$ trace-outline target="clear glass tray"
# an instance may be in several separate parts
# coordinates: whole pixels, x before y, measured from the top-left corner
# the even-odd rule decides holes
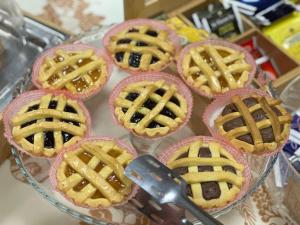
[[[186,127],[169,137],[160,139],[159,141],[151,142],[144,141],[131,135],[124,129],[113,122],[111,114],[108,107],[108,97],[113,87],[122,79],[129,75],[127,73],[119,70],[115,66],[110,80],[103,90],[97,95],[90,99],[85,103],[90,112],[92,119],[92,135],[105,136],[109,136],[122,139],[126,142],[138,148],[142,146],[147,148],[151,151],[160,151],[172,144],[183,138],[195,135],[205,135],[208,133],[202,133],[207,129],[192,129],[194,122],[190,123]],[[36,177],[34,172],[27,162],[29,158],[12,147],[12,152],[18,165],[32,187],[37,191],[54,206],[74,217],[88,223],[101,225],[108,224],[120,224],[124,225],[135,224],[129,222],[131,217],[134,221],[142,215],[128,203],[124,206],[114,208],[109,210],[110,215],[106,216],[107,211],[95,210],[91,210],[75,206],[66,200],[59,194],[55,191],[51,189],[49,179],[40,179]],[[252,169],[252,178],[249,190],[240,200],[235,202],[224,209],[211,213],[216,217],[229,212],[233,208],[237,206],[251,195],[256,190],[258,186],[262,184],[272,168],[277,158],[277,155],[267,157],[260,157],[250,156],[247,158]],[[78,41],[91,44],[101,48],[101,40],[105,31],[109,28],[105,27],[99,30],[96,30],[77,38]],[[15,91],[15,96],[25,91],[31,86],[30,75],[26,75],[23,80],[17,87]],[[31,157],[30,160],[43,165],[44,169],[48,170],[51,164],[51,160]],[[131,213],[127,218],[128,223],[121,221],[118,215],[127,215]],[[201,122],[201,117],[199,117],[199,126],[203,126]],[[205,107],[206,102],[200,107]],[[201,224],[199,221],[193,224]],[[192,118],[193,121],[197,120],[197,118]],[[200,132],[195,132],[195,130],[200,130]],[[76,42],[75,38],[73,41]]]

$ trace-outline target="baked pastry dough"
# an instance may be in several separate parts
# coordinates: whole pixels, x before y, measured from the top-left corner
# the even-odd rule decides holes
[[[136,26],[127,28],[113,36],[110,39],[109,45],[107,47],[112,57],[116,64],[122,68],[131,70],[136,71],[159,71],[172,61],[175,53],[175,48],[173,44],[169,39],[169,33],[164,30],[158,30],[153,27],[149,25],[136,25]]]
[[[284,143],[289,134],[291,116],[280,104],[280,100],[269,97],[263,97],[256,94],[253,94],[245,97],[236,96],[232,97],[232,104],[227,105],[222,112],[222,114],[215,120],[215,124],[219,132],[236,147],[247,152],[259,153],[271,152],[275,150]]]
[[[31,154],[39,156],[53,157],[63,148],[72,145],[86,135],[87,131],[86,121],[87,121],[83,112],[76,100],[72,100],[63,95],[55,96],[51,94],[47,94],[39,99],[33,101],[23,106],[11,120],[13,139],[26,151]]]
[[[113,204],[120,203],[132,192],[132,183],[124,174],[124,169],[133,158],[133,155],[129,154],[126,150],[113,141],[107,140],[99,140],[84,142],[76,149],[63,153],[63,158],[56,170],[57,188],[77,204],[82,205],[86,205],[90,207],[108,207]]]
[[[175,85],[169,85],[163,80],[156,81],[143,81],[130,84],[122,89],[118,97],[114,100],[115,114],[120,123],[124,125],[127,128],[132,130],[139,135],[146,135],[152,137],[158,135],[164,135],[177,128],[181,124],[183,123],[187,115],[187,102],[183,96],[178,91]]]
[[[73,93],[87,93],[103,85],[106,81],[108,77],[107,66],[105,60],[101,57],[96,54],[93,49],[79,50],[70,50],[58,49],[53,57],[47,57],[46,56],[39,69],[38,80],[43,88],[54,89],[65,89]]]
[[[178,149],[172,154],[167,163],[167,166],[182,177],[188,184],[187,191],[187,195],[198,205],[202,208],[215,208],[222,207],[234,200],[240,191],[244,182],[243,172],[244,166],[236,161],[234,157],[224,148],[220,144],[213,141],[205,142],[199,139],[189,143],[189,144]]]
[[[246,62],[244,53],[232,48],[219,45],[209,44],[203,44],[189,49],[189,51],[185,54],[180,62],[182,67],[182,74],[184,79],[192,86],[210,96],[214,94],[223,93],[229,90],[244,87],[249,78],[250,71],[252,70],[252,66]]]

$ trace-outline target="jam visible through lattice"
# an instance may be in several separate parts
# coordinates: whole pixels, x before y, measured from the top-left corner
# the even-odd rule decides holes
[[[169,108],[166,105],[160,112],[159,114],[166,116],[172,119],[174,119],[177,117],[175,113]],[[157,105],[157,102],[156,102],[150,98],[149,98],[144,102],[145,103],[141,106],[151,110]],[[145,115],[141,113],[137,112],[135,112],[132,117],[131,116],[130,122],[135,123],[137,123],[143,119]],[[136,98],[138,98],[140,94],[135,92],[131,92],[124,98],[126,99],[133,102]],[[147,128],[152,128],[162,127],[166,126],[158,122],[154,120],[155,121],[150,122]],[[178,99],[174,96],[172,96],[169,101],[175,104],[180,107],[180,103]],[[153,92],[160,96],[164,95],[166,91],[164,89],[160,88]],[[122,108],[122,110],[125,114],[128,110],[128,108]]]
[[[142,54],[137,52],[132,52],[130,55],[128,61],[129,59],[128,63],[130,66],[138,68],[140,65],[141,58]],[[116,60],[119,62],[123,61],[124,53],[125,52],[117,52],[115,55]],[[134,41],[130,39],[120,39],[117,43],[117,45],[124,44],[129,44]],[[155,31],[150,29],[146,31],[145,34],[153,37],[157,37],[158,35],[159,34]],[[149,45],[145,42],[141,41],[136,41],[135,44],[135,46],[147,46]],[[152,56],[150,64],[153,64],[159,61],[158,57]],[[139,32],[139,30],[134,28],[131,29],[127,32],[130,33]]]
[[[114,172],[112,172],[106,179],[107,182],[117,191],[121,191],[126,188],[126,187]],[[78,158],[86,164],[87,164],[91,161],[90,160],[95,156],[89,152],[85,151],[82,151],[78,156]],[[74,192],[79,192],[84,188],[90,183],[87,179],[83,178],[78,184],[73,187]],[[65,176],[68,177],[72,176],[73,174],[77,174],[77,171],[73,169],[70,165],[67,165],[65,172]],[[107,166],[104,162],[100,161],[94,169],[95,172],[100,173],[102,169],[106,167]],[[122,154],[119,151],[113,149],[106,153],[114,158],[118,158],[117,157]],[[98,189],[90,198],[92,199],[105,198],[105,197]]]
[[[54,135],[53,131],[45,131],[43,132],[44,138],[44,147],[47,148],[54,148],[55,146]],[[73,136],[73,135],[67,132],[62,131],[63,140],[63,144],[69,141]],[[67,112],[77,114],[77,111],[71,106],[67,104],[64,109],[64,112]],[[58,102],[55,100],[51,100],[49,103],[48,108],[51,109],[56,109],[57,105]],[[70,120],[61,119],[60,121],[63,122],[72,124],[76,126],[80,126],[79,122]],[[37,122],[37,120],[32,120],[22,124],[20,128],[24,128]],[[26,112],[29,112],[34,111],[39,109],[39,104],[35,104],[35,105],[30,106]],[[34,134],[33,134],[26,137],[26,140],[32,144],[34,144]],[[49,122],[53,121],[53,117],[49,117],[44,120]]]
[[[96,207],[101,206],[108,207],[115,203],[121,203],[132,191],[132,183],[124,174],[124,170],[133,157],[127,150],[122,148],[116,143],[110,140],[94,140],[90,141],[86,141],[80,145],[77,149],[64,152],[62,159],[56,170],[57,184],[57,188],[77,203],[87,205],[91,207]]]
[[[202,195],[205,200],[217,199],[220,198],[221,194],[220,186],[218,181],[211,181],[209,182],[201,182]],[[198,157],[207,158],[212,158],[212,155],[210,149],[206,147],[200,147],[198,155]],[[214,171],[214,167],[210,165],[200,165],[202,166],[198,166],[198,172]],[[174,172],[180,175],[183,175],[188,173],[188,167],[181,167],[173,169]],[[229,165],[226,165],[221,167],[224,171],[228,171],[232,173],[236,174],[236,172],[235,168]],[[191,197],[193,197],[191,186],[192,185],[188,184],[187,189],[187,195]],[[181,155],[176,159],[179,159],[188,158],[189,150]],[[232,187],[232,184],[228,182],[227,183],[229,189],[233,188]],[[223,155],[220,155],[221,158],[226,158],[227,160],[227,157]]]
[[[245,121],[242,116],[237,118],[236,118],[224,123],[223,127],[226,132],[227,132],[233,129],[241,127],[246,125]],[[267,127],[259,130],[259,131],[262,137],[263,142],[268,143],[274,142],[275,140],[273,130],[271,125]],[[256,123],[257,122],[268,119],[267,113],[261,108],[257,110],[251,113],[251,114]],[[231,113],[238,112],[237,108],[234,104],[230,104],[226,106],[222,112],[222,116],[224,116]],[[237,139],[246,142],[250,144],[254,144],[253,138],[250,132],[249,134],[242,135],[238,137],[235,138]],[[254,105],[258,104],[258,102],[255,98],[252,97],[243,99],[244,104],[249,108]],[[274,111],[277,116],[281,116],[282,114],[275,106],[271,106],[271,109]],[[281,123],[280,127],[282,133],[284,126],[283,125]]]
[[[160,37],[159,31],[155,31],[154,29],[150,27],[145,30],[145,28],[135,27],[137,28],[132,28],[127,31],[124,35],[132,33],[138,34],[140,38],[136,37],[131,39],[131,38],[124,37],[120,36],[116,42],[117,50],[114,51],[114,58],[118,63],[122,63],[134,68],[140,68],[143,60],[144,54],[147,55],[144,60],[147,66],[155,64],[161,61],[161,56],[164,55],[169,56],[171,52],[170,52],[168,47],[162,46],[152,41],[146,41],[149,40],[147,37],[153,38],[157,38],[157,40],[162,41],[166,41],[165,37]],[[159,51],[159,53],[151,50],[152,47]],[[128,51],[129,55],[125,56]]]
[[[185,79],[196,88],[210,95],[216,93],[225,92],[231,89],[239,88],[244,86],[249,78],[252,67],[247,61],[244,53],[231,47],[226,47],[222,45],[208,43],[200,46],[190,48],[187,53],[185,53],[181,62],[182,70]]]
[[[56,69],[54,73],[47,79],[48,84],[55,86],[57,81],[59,81],[65,77],[67,77],[79,68],[87,66],[87,67],[95,61],[94,59],[90,58],[90,56],[86,58],[84,57],[79,58],[74,61],[71,57],[77,57],[78,53],[74,52],[59,54],[59,51],[56,56],[52,60],[58,65],[63,63],[66,59],[69,63],[59,69]],[[95,83],[99,80],[102,73],[102,69],[100,64],[97,66],[92,66],[91,69],[84,71],[73,78],[72,80],[68,81],[74,87],[77,92],[83,92],[91,87]],[[46,74],[48,70],[50,70],[53,65],[47,65],[45,69]],[[69,90],[68,84],[62,84],[67,86],[65,87]]]

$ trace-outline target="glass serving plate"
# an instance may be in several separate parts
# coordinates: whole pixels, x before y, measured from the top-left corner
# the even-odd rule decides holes
[[[84,208],[78,207],[64,199],[62,196],[52,189],[47,174],[52,160],[31,157],[21,153],[12,147],[12,153],[16,161],[22,172],[34,189],[38,192],[53,205],[59,209],[76,218],[90,224],[97,224],[101,225],[112,224],[120,224],[125,225],[134,224],[138,225],[147,224],[141,213],[139,212],[129,203],[123,206],[111,208],[106,210],[91,210]],[[203,127],[199,129],[193,129],[193,122],[171,136],[154,141],[147,141],[133,136],[126,130],[114,123],[108,105],[108,97],[113,87],[121,80],[130,74],[121,71],[114,67],[110,80],[102,91],[97,95],[85,102],[85,104],[90,112],[92,120],[92,135],[103,136],[109,136],[121,139],[139,149],[143,148],[156,153],[175,143],[183,138],[196,135],[207,135],[207,130]],[[270,172],[277,158],[277,155],[267,157],[249,156],[247,159],[252,169],[252,178],[248,192],[242,198],[223,209],[210,213],[214,216],[217,217],[228,212],[249,197],[264,181]],[[95,46],[102,47],[101,40],[108,27],[104,27],[99,30],[95,30],[91,32],[71,40],[74,42],[79,42],[88,43]],[[27,74],[17,86],[14,93],[15,97],[31,87],[30,74]],[[46,176],[42,178],[35,171],[28,162],[34,162],[40,164],[46,172]],[[196,118],[193,113],[191,120],[201,121],[201,116]],[[209,103],[203,99],[204,104],[203,107]],[[193,224],[201,224],[201,222],[197,221]],[[199,121],[199,126],[203,126]]]

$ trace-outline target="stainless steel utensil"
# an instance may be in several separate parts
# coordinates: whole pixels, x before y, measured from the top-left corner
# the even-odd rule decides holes
[[[222,223],[217,220],[201,209],[197,206],[187,197],[186,192],[186,182],[179,176],[174,173],[167,167],[160,162],[151,155],[143,155],[132,161],[126,168],[125,171],[125,175],[153,197],[152,198],[158,203],[161,204],[173,203],[187,210],[188,211],[205,225],[221,225]],[[184,224],[190,224],[192,223],[185,218],[182,218],[181,223]]]
[[[0,41],[3,47],[3,49],[0,54],[0,96],[1,100],[0,105],[0,110],[1,112],[11,100],[13,91],[19,82],[21,82],[27,73],[31,73],[31,68],[34,61],[39,54],[46,49],[62,43],[69,38],[69,34],[64,33],[28,17],[22,17],[22,24],[18,26],[14,23],[16,17],[11,18],[11,15],[7,12],[0,9]],[[0,5],[1,7],[2,1]]]

